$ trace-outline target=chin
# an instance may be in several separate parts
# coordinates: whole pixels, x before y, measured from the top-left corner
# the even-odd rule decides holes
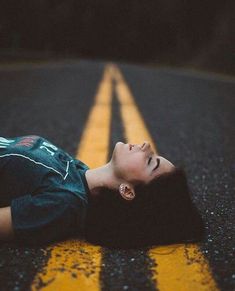
[[[112,159],[116,160],[116,156],[117,156],[120,150],[120,148],[125,144],[122,142],[117,142],[115,145],[114,150],[113,148]]]
[[[119,141],[119,142],[116,143],[114,148],[113,153],[115,151],[119,151],[119,148],[123,147],[124,143]]]
[[[115,147],[121,144],[123,145],[124,143],[120,141],[116,143]]]

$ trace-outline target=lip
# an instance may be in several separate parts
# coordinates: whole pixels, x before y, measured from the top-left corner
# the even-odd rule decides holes
[[[143,150],[146,144],[146,142],[145,142],[141,145],[129,144],[128,142],[129,151],[131,151],[133,147],[137,146],[141,148],[139,149],[142,149]]]
[[[128,144],[128,145],[130,152],[132,148],[132,144]]]
[[[126,144],[128,147],[129,151],[132,151],[133,148],[136,147],[142,150],[143,151],[145,151],[146,146],[147,142],[143,142],[141,145],[137,144],[132,144],[128,143]]]

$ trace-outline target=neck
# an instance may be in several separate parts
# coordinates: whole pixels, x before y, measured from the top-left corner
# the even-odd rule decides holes
[[[99,189],[103,187],[111,189],[118,189],[118,188],[121,183],[121,181],[115,177],[113,169],[111,164],[110,162],[100,167],[93,169],[88,169],[85,174],[87,182],[90,192],[92,195],[96,195],[99,193]]]

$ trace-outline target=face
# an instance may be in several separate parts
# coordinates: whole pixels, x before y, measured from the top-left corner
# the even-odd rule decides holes
[[[163,157],[158,155],[154,153],[149,143],[145,141],[142,145],[136,144],[125,144],[121,142],[117,142],[115,146],[112,156],[111,161],[113,165],[115,173],[118,177],[124,179],[124,180],[133,184],[142,183],[147,184],[152,180],[160,176],[161,174],[172,171],[175,167],[172,163]]]

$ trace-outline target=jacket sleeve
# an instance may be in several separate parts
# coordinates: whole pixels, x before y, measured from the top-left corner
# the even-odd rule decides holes
[[[19,242],[33,244],[53,242],[54,241],[63,239],[75,234],[82,233],[86,212],[86,208],[87,206],[85,202],[69,192],[58,193],[50,192],[35,195],[26,195],[12,200],[11,205],[11,211],[14,234],[15,240]]]

